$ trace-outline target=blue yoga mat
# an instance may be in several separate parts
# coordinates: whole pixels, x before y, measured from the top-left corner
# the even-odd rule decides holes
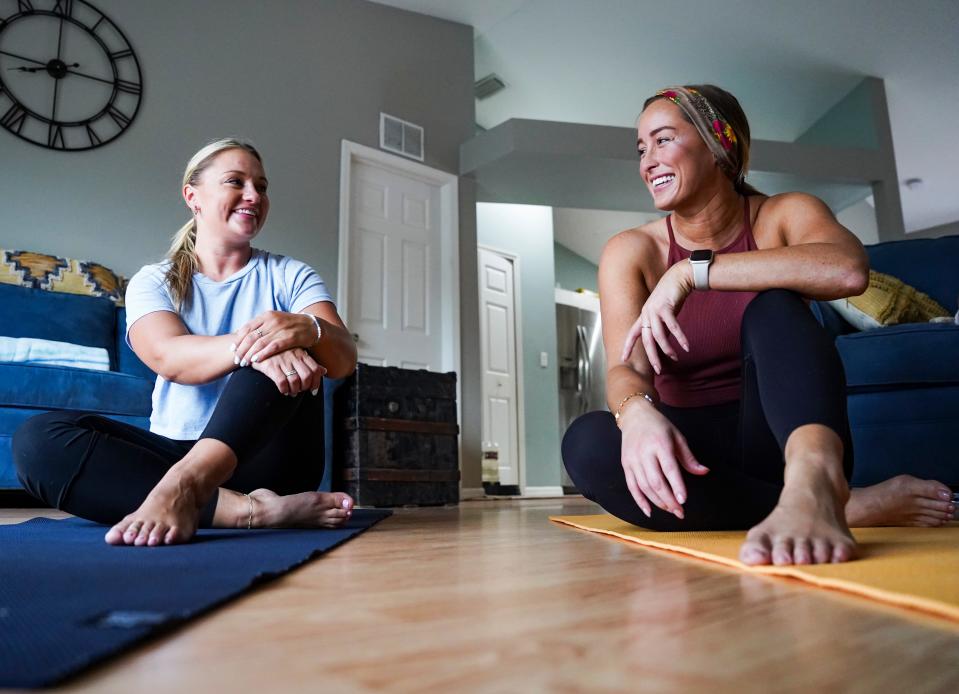
[[[106,527],[78,519],[54,520],[38,518],[20,524],[0,526],[0,687],[31,688],[49,686],[142,641],[212,609],[346,541],[390,515],[390,511],[357,509],[346,527],[333,530],[201,530],[190,544],[154,548],[114,547],[103,542]]]

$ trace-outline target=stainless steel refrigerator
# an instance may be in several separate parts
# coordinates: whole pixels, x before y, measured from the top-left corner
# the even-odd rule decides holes
[[[606,373],[606,364],[599,313],[583,308],[557,303],[556,308],[559,403],[559,427],[561,438],[573,420],[584,413],[595,410],[607,410],[605,381]],[[574,493],[575,487],[562,466],[562,482],[565,492]]]

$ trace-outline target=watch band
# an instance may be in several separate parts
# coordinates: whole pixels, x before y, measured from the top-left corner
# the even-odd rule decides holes
[[[709,261],[699,261],[697,262],[692,262],[694,288],[698,290],[709,290],[709,285],[708,277],[709,275]]]
[[[714,259],[714,252],[711,250],[696,250],[691,253],[689,260],[693,273],[693,285],[696,290],[709,290],[709,268]]]

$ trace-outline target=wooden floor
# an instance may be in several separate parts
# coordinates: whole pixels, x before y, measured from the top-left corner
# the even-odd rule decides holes
[[[455,508],[403,509],[367,533],[275,582],[71,682],[66,691],[146,692],[305,691],[487,692],[752,691],[956,692],[959,687],[959,624],[779,579],[764,578],[640,548],[624,542],[551,524],[548,515],[596,512],[596,507],[582,500],[468,501]],[[0,522],[15,522],[40,514],[37,510],[0,510]]]

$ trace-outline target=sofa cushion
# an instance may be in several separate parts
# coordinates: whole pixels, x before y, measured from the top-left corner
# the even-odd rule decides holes
[[[106,415],[149,416],[152,408],[151,404],[154,381],[122,373],[85,370],[66,367],[0,363],[0,403],[7,407],[34,408],[44,410],[82,410]]]
[[[126,308],[118,308],[116,318],[116,331],[115,344],[117,359],[117,370],[122,372],[155,381],[156,374],[140,360],[126,342]]]
[[[32,337],[107,349],[110,356],[111,368],[116,368],[117,359],[115,346],[116,312],[115,304],[107,298],[89,297],[4,284],[0,284],[0,301],[2,322],[0,332],[7,337]]]
[[[955,359],[959,351],[959,326],[946,324],[932,324],[926,323],[885,327],[870,331],[848,334],[837,338],[836,342],[845,370],[849,390],[922,385],[940,385],[959,384],[959,362]]]
[[[882,243],[866,247],[872,269],[895,276],[907,284],[929,295],[951,312],[956,311],[959,294],[959,234],[933,239],[911,239]]]

